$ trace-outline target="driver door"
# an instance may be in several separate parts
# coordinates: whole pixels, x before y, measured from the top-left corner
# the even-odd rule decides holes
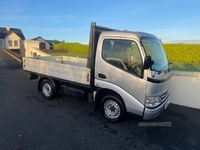
[[[114,39],[105,39],[102,45],[101,58],[97,59],[96,67],[96,71],[95,78],[99,80],[103,80],[116,85],[124,90],[130,94],[142,103],[144,103],[145,97],[146,81],[143,79],[142,74],[142,59],[137,42],[133,41],[134,40]],[[104,77],[103,79],[99,74],[103,75]]]

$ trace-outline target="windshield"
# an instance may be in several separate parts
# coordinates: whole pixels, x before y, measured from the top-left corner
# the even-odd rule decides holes
[[[160,71],[164,70],[162,69],[167,69],[168,67],[168,63],[165,52],[160,42],[157,38],[145,37],[146,38],[141,38],[142,44],[144,49],[146,53],[146,55],[152,56],[151,57],[154,62],[154,63],[151,68],[151,70]]]

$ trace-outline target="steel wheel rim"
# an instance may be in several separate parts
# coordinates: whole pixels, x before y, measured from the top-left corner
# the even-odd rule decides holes
[[[51,87],[48,83],[44,83],[43,86],[42,90],[44,95],[48,97],[50,96],[52,92],[52,88]]]
[[[115,119],[119,117],[121,112],[120,107],[117,102],[116,102],[112,100],[109,100],[105,102],[104,105],[104,111],[106,115],[107,116],[112,119]]]

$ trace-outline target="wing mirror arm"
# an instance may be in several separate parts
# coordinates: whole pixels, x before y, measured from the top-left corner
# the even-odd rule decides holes
[[[171,69],[172,71],[173,66],[172,62],[168,62],[169,68],[168,66],[170,72]]]

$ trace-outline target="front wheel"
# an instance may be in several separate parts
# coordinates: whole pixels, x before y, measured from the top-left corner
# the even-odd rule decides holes
[[[53,86],[52,83],[48,80],[46,79],[42,81],[41,85],[40,89],[41,87],[42,96],[43,94],[44,98],[48,99],[52,99],[55,95],[57,93],[53,90]]]
[[[123,104],[121,99],[116,96],[112,95],[107,95],[109,96],[105,96],[102,100],[101,103],[101,111],[104,117],[108,120],[112,122],[116,122],[120,121],[125,118],[126,114],[126,110],[124,104]]]

